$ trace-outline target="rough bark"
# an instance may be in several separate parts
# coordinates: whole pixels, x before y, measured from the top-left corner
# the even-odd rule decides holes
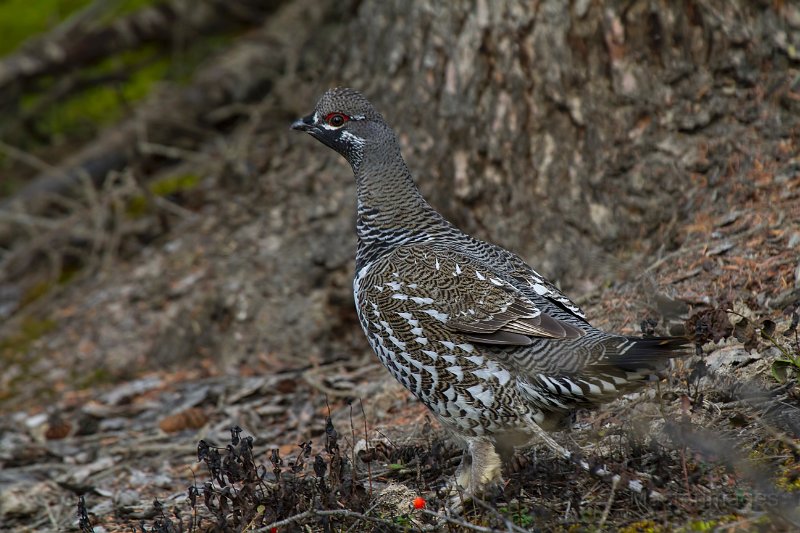
[[[755,98],[754,81],[761,75],[780,90],[788,84],[786,66],[790,61],[778,35],[798,40],[796,7],[749,2],[635,2],[485,1],[452,3],[364,2],[346,34],[349,38],[329,78],[315,84],[309,96],[334,83],[358,86],[373,98],[402,135],[407,158],[428,198],[460,226],[517,250],[547,272],[571,286],[577,279],[598,276],[609,250],[623,248],[631,238],[649,235],[682,212],[681,191],[687,187],[691,172],[715,173],[715,152],[730,149],[731,132],[750,123],[765,110],[779,120],[794,121],[795,103],[787,110],[777,98]],[[716,141],[724,133],[727,138],[720,147]]]
[[[681,244],[676,228],[695,208],[684,195],[696,175],[706,175],[715,183],[730,177],[729,160],[734,156],[751,165],[759,139],[789,135],[798,122],[798,101],[787,96],[791,88],[786,68],[795,63],[786,44],[799,40],[797,7],[747,2],[611,2],[553,2],[365,2],[360,5],[325,71],[305,71],[309,81],[302,92],[294,85],[279,94],[283,107],[305,114],[322,91],[331,85],[353,85],[370,96],[401,135],[405,156],[430,202],[464,230],[511,248],[576,295],[602,283],[619,280],[656,259],[653,255]],[[296,233],[311,256],[350,268],[341,247],[353,250],[352,183],[342,163],[314,169],[305,186],[334,204],[322,231]],[[275,173],[275,184],[267,174],[266,190],[275,195],[274,209],[286,223],[275,228],[277,234],[296,224],[310,206],[287,190],[283,173]],[[278,240],[275,268],[292,278],[310,272],[294,262],[296,239]],[[278,313],[269,327],[272,339],[302,337],[304,321],[284,325]],[[291,139],[292,150],[308,151],[308,158],[329,161],[333,156],[307,139]],[[333,300],[349,303],[346,275],[332,274]],[[293,290],[286,306],[294,317],[314,305]],[[291,167],[290,183],[300,179],[312,164],[305,162]],[[339,185],[329,185],[331,168]],[[329,333],[334,344],[339,327]]]

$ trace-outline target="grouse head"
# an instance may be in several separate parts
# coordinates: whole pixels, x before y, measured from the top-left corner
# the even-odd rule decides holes
[[[296,121],[291,125],[292,129],[304,131],[345,157],[355,170],[363,158],[364,150],[368,143],[373,143],[381,140],[394,141],[394,135],[382,117],[362,94],[355,90],[347,88],[335,88],[327,91],[319,100],[313,113]]]

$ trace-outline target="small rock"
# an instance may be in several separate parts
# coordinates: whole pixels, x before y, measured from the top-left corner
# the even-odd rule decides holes
[[[733,248],[736,245],[730,241],[725,241],[718,244],[707,251],[706,254],[708,256],[712,256],[719,255],[723,254]]]
[[[795,270],[794,275],[795,276],[794,285],[795,289],[800,289],[800,262],[798,262],[798,264]]]
[[[53,492],[53,488],[48,482],[17,482],[0,491],[0,517],[6,518],[30,516],[40,511],[43,504],[43,500]]]
[[[126,490],[122,490],[116,494],[114,499],[117,506],[124,507],[134,506],[140,503],[142,499],[138,491],[129,489],[124,489]]]
[[[130,422],[128,418],[117,417],[101,420],[98,424],[98,430],[105,432],[118,431],[126,428]]]
[[[401,484],[391,483],[377,494],[374,504],[376,510],[388,516],[398,516],[403,514],[407,514],[410,510],[412,502],[417,495],[413,490]]]
[[[594,225],[599,228],[604,228],[608,237],[612,238],[616,236],[618,232],[618,228],[614,220],[613,212],[605,205],[597,203],[589,203],[589,217]]]
[[[25,420],[25,424],[29,429],[33,429],[46,423],[48,419],[48,413],[40,413],[35,415],[31,416]]]
[[[29,487],[25,484],[20,483],[0,492],[0,516],[5,517],[12,517],[29,516],[36,512],[38,506],[28,496],[28,491]]]
[[[61,482],[79,485],[84,483],[91,476],[99,472],[107,470],[113,467],[117,463],[113,457],[105,456],[89,464],[74,468],[66,472],[57,480]]]
[[[658,292],[655,296],[656,305],[659,312],[665,320],[684,317],[688,313],[689,309],[688,305],[684,302],[673,298],[663,293]]]
[[[110,499],[103,499],[89,509],[89,514],[100,517],[107,516],[115,512],[115,507],[114,502]],[[93,529],[94,533],[100,533],[96,525]]]
[[[148,377],[136,380],[120,385],[110,392],[104,395],[103,400],[110,405],[119,405],[130,400],[132,398],[140,395],[162,386],[162,381],[156,377]]]
[[[717,227],[724,227],[730,225],[740,218],[743,212],[741,211],[733,211],[717,220]]]
[[[800,287],[786,289],[769,302],[769,307],[773,309],[783,309],[800,301]]]
[[[150,473],[136,469],[132,469],[130,478],[129,479],[129,485],[141,487],[156,487],[169,488],[174,481],[173,478],[164,473]]]
[[[574,5],[574,11],[577,18],[581,19],[585,17],[588,12],[590,4],[591,4],[590,0],[577,0]]]
[[[21,288],[16,285],[4,284],[0,284],[0,319],[4,319],[11,316],[18,308],[22,298],[23,292]]]
[[[723,367],[732,367],[743,366],[753,361],[760,359],[762,357],[754,352],[746,350],[741,344],[737,343],[736,345],[729,346],[725,346],[712,352],[706,359],[706,362],[711,371],[715,373],[720,371]]]

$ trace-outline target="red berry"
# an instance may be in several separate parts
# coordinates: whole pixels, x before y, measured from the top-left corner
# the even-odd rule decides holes
[[[278,532],[278,528],[277,527],[273,527],[271,528],[270,529],[270,533],[276,533]]]
[[[413,505],[415,509],[420,509],[425,508],[426,504],[426,502],[424,498],[420,497],[416,497],[413,501]]]

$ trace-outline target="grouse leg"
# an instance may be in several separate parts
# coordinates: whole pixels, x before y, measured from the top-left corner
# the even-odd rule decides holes
[[[490,439],[483,437],[467,438],[467,448],[456,472],[455,486],[453,488],[456,492],[452,498],[451,504],[456,508],[460,508],[462,502],[469,501],[475,496],[480,496],[492,485],[498,484],[501,480],[501,459],[495,449],[495,445]]]

